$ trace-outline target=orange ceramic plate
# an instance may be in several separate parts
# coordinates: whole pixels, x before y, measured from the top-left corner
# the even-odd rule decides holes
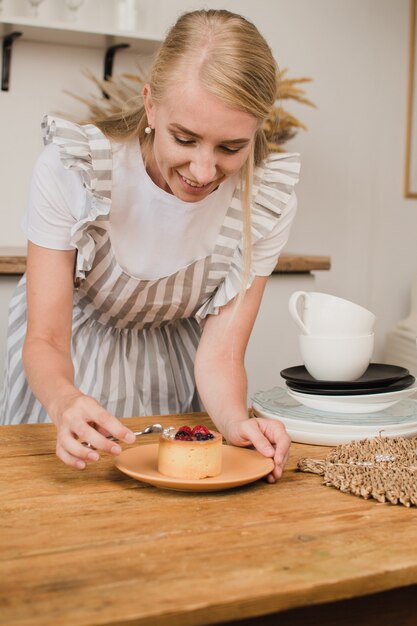
[[[119,470],[131,477],[157,487],[185,491],[213,491],[229,489],[253,482],[269,474],[274,469],[274,463],[272,459],[263,456],[258,452],[254,450],[223,445],[222,472],[219,476],[195,480],[174,478],[165,476],[159,473],[157,467],[158,444],[145,444],[124,451],[115,459],[115,465]]]

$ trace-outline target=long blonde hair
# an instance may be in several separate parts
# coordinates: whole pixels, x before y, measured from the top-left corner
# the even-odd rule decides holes
[[[187,65],[198,64],[198,75],[202,85],[210,92],[230,107],[249,113],[260,122],[254,141],[253,149],[241,170],[242,200],[244,215],[243,231],[244,263],[241,298],[245,293],[251,266],[251,201],[254,167],[260,164],[268,154],[267,140],[262,125],[274,105],[277,95],[277,66],[269,46],[255,26],[243,17],[225,10],[209,9],[184,13],[170,30],[160,47],[152,67],[149,80],[153,102],[160,101],[169,85],[181,79]],[[145,134],[147,119],[143,104],[130,106],[122,113],[93,121],[106,135],[120,140],[137,134],[145,152],[151,148],[154,136]]]

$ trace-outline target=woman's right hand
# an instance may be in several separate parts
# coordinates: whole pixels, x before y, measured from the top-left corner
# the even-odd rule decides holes
[[[64,463],[77,469],[85,469],[87,462],[94,462],[100,460],[100,452],[106,452],[116,456],[122,451],[120,445],[108,439],[108,434],[127,443],[132,443],[136,440],[134,433],[126,427],[115,417],[108,412],[93,398],[76,391],[58,400],[50,411],[51,417],[57,429],[57,435],[56,454]],[[82,444],[89,443],[94,449]]]
[[[115,417],[108,412],[94,399],[84,394],[74,386],[74,369],[71,357],[71,345],[74,290],[73,279],[75,259],[75,250],[54,250],[41,247],[29,242],[27,261],[27,330],[23,351],[23,359],[28,381],[33,393],[44,407],[57,428],[56,454],[65,464],[78,469],[84,469],[87,463],[97,461],[102,451],[115,455],[121,453],[121,447],[114,442],[108,440],[105,435],[111,435],[120,440],[132,444],[135,440],[135,435]],[[83,442],[88,443],[96,449],[84,446]]]

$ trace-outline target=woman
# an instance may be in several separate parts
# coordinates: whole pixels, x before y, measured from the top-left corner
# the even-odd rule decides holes
[[[82,126],[47,116],[43,124],[46,147],[35,168],[25,229],[29,241],[27,271],[11,303],[2,416],[6,423],[53,421],[57,429],[57,455],[64,463],[79,469],[99,459],[100,451],[118,455],[122,448],[105,437],[108,433],[130,444],[135,435],[116,418],[131,415],[151,415],[206,410],[229,444],[254,447],[276,462],[270,483],[280,476],[289,450],[289,439],[279,422],[261,419],[248,419],[244,354],[267,280],[288,237],[296,203],[293,190],[300,167],[296,155],[269,155],[262,125],[276,99],[276,65],[267,43],[249,21],[225,10],[194,11],[180,17],[161,46],[140,104],[134,111]],[[87,441],[95,450],[81,444]]]

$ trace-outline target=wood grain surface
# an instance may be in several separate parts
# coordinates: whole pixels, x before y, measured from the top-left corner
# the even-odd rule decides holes
[[[66,467],[55,456],[55,431],[52,425],[1,426],[0,491],[0,623],[9,626],[78,626],[107,625],[186,626],[227,623],[267,625],[328,624],[364,626],[390,624],[396,601],[390,602],[389,590],[399,598],[396,615],[403,614],[402,626],[414,624],[416,604],[416,587],[406,587],[417,583],[416,509],[364,500],[322,485],[319,476],[297,472],[296,464],[299,457],[324,458],[329,448],[293,444],[284,477],[273,486],[261,481],[237,489],[210,493],[189,493],[159,489],[131,479],[118,471],[109,455],[80,472]],[[213,426],[204,414],[129,419],[125,421],[135,430],[156,420],[166,425],[203,423]],[[138,441],[138,445],[157,441],[153,435]],[[361,622],[358,614],[368,616],[368,622]],[[384,603],[392,609],[378,612]],[[376,598],[372,608],[367,602]]]
[[[22,247],[0,247],[0,275],[18,275],[23,274],[26,270],[26,248]]]
[[[282,273],[308,273],[315,270],[329,270],[331,266],[330,257],[325,256],[282,254],[276,267],[273,273],[281,274]],[[23,274],[26,270],[26,249],[22,247],[0,247],[0,275],[5,274]]]

